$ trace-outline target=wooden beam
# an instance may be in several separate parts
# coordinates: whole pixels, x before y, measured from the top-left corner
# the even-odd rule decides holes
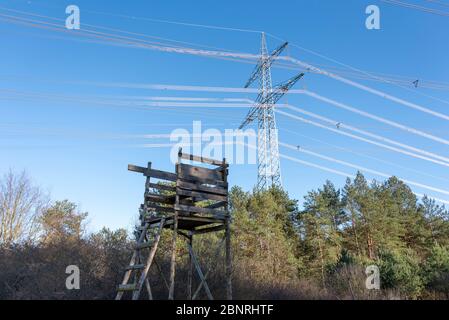
[[[148,278],[146,278],[145,281],[146,288],[148,293],[149,300],[153,300],[153,297],[150,284]]]
[[[174,204],[174,195],[166,195],[168,196],[158,194],[148,193],[146,195],[145,193],[145,198],[147,201],[156,202],[167,204]]]
[[[210,209],[198,207],[182,205],[178,204],[179,205],[175,205],[175,210],[177,210],[187,212],[193,212],[203,214],[209,214],[215,216],[213,217],[221,218],[225,219],[226,212],[224,211],[214,209]]]
[[[199,191],[222,195],[227,196],[228,192],[226,188],[220,187],[214,187],[203,185],[199,183],[190,182],[179,180],[178,179],[176,186],[183,189],[195,191]]]
[[[201,178],[184,173],[181,172],[178,177],[179,179],[192,183],[202,184],[206,184],[214,186],[219,186],[223,188],[227,188],[228,184],[222,180],[218,180],[210,178]]]
[[[191,217],[184,216],[180,216],[179,219],[181,220],[194,221],[208,223],[219,223],[223,224],[224,222],[224,218],[205,217],[195,216],[189,216]]]
[[[214,257],[214,260],[217,260],[219,254],[224,242],[225,242],[225,238],[224,237],[217,247],[216,250]],[[193,300],[196,298],[204,283],[201,281],[194,294],[192,297],[192,301]],[[212,268],[211,265],[204,276],[204,280],[206,280]]]
[[[204,163],[219,166],[223,166],[223,165],[222,161],[218,160],[210,159],[205,157],[197,156],[189,154],[181,153],[181,155],[180,155],[182,159],[193,161]],[[225,165],[228,166],[228,164]]]
[[[171,181],[175,182],[177,178],[176,174],[159,170],[152,169],[138,166],[129,164],[128,166],[128,170],[131,171],[141,173],[145,175],[146,176],[153,177],[159,179]]]
[[[175,282],[175,275],[177,246],[176,245],[178,229],[178,209],[176,209],[176,208],[179,204],[179,200],[180,198],[178,194],[176,194],[175,202],[175,210],[173,218],[174,219],[173,228],[172,250],[171,254],[170,269],[170,282],[168,299],[170,300],[174,300]],[[178,162],[176,165],[176,173],[179,177],[179,164],[180,160],[179,157],[179,153],[178,156]]]
[[[184,175],[193,176],[202,179],[210,179],[219,181],[223,181],[223,176],[221,172],[217,172],[216,170],[194,166],[187,164],[180,164],[181,174]]]
[[[189,253],[188,270],[187,289],[187,298],[188,300],[192,300],[192,295],[193,275],[193,265],[192,258]],[[187,241],[187,245],[193,248],[193,237],[191,233]]]
[[[232,272],[231,239],[231,218],[228,216],[226,219],[226,230],[225,234],[226,242],[226,247],[225,251],[226,255],[226,263],[225,267],[226,279],[226,294],[227,300],[232,300]]]
[[[227,196],[219,195],[203,192],[201,192],[186,190],[178,188],[177,191],[178,194],[184,196],[198,198],[204,200],[206,200],[227,201]]]
[[[222,201],[212,204],[209,205],[204,208],[211,209],[215,209],[223,207],[224,207],[226,211],[228,202],[226,201]]]
[[[199,234],[203,234],[213,232],[217,232],[225,229],[225,227],[224,225],[220,225],[218,226],[210,227],[198,229],[196,229],[192,232],[196,235]]]
[[[164,207],[156,205],[151,203],[147,203],[146,206],[153,209],[157,212],[163,212],[172,213],[174,212],[174,208],[172,207]]]
[[[148,186],[150,188],[156,189],[160,190],[169,191],[175,192],[177,187],[168,185],[157,183],[149,183]]]
[[[193,251],[193,248],[188,243],[188,247],[190,255],[190,256],[200,278],[201,282],[202,282],[207,295],[209,299],[209,300],[213,300],[213,297],[211,293],[205,278],[203,274],[200,266]]]
[[[128,165],[128,171],[131,171],[141,173],[145,173],[147,169],[148,168],[133,165],[129,164]]]
[[[163,171],[159,170],[150,169],[146,169],[145,173],[143,173],[147,176],[153,177],[159,179],[171,181],[175,182],[177,179],[177,175],[173,173]]]

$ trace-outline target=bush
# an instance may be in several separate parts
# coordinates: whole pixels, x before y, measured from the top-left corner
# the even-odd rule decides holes
[[[422,274],[419,259],[414,251],[405,248],[402,252],[381,251],[377,262],[376,262],[380,269],[381,287],[387,289],[397,289],[408,298],[415,299],[419,297],[424,287],[424,280],[421,275]]]
[[[436,291],[445,294],[447,298],[449,295],[449,247],[447,246],[434,245],[431,250],[430,254],[426,260],[423,270],[423,277],[425,280],[427,289],[432,291]]]

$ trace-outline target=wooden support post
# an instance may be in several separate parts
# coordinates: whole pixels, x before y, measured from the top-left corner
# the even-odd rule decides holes
[[[150,284],[148,278],[146,278],[145,281],[146,288],[148,293],[148,296],[149,300],[153,300],[153,297]]]
[[[175,211],[174,218],[173,230],[172,249],[170,268],[170,280],[169,295],[168,299],[173,301],[174,297],[175,274],[176,260],[176,250],[177,235],[178,225],[178,213],[179,212]],[[176,196],[177,198],[177,203],[178,201],[178,196]]]
[[[192,295],[193,275],[193,262],[191,256],[189,252],[188,269],[187,289],[187,298],[188,300],[192,300]],[[193,247],[193,235],[191,234],[189,234],[189,238],[187,241],[187,246]]]
[[[151,178],[150,176],[146,176],[145,187],[144,198],[145,200],[146,196],[149,192],[149,186],[151,182],[150,180]],[[143,207],[143,211],[141,215],[141,219],[142,223],[144,221],[148,211],[148,206],[147,208],[146,203],[144,200]],[[148,162],[147,166],[147,170],[151,170],[152,163],[150,162]]]
[[[151,183],[150,180],[151,177],[149,176],[146,177],[145,188],[145,195],[149,192],[150,184]],[[150,162],[148,162],[147,169],[149,172],[151,169],[152,163]]]
[[[231,221],[229,214],[226,220],[226,227],[225,231],[226,241],[226,296],[227,300],[232,300],[232,266],[231,245]]]
[[[226,242],[226,260],[225,264],[226,282],[226,297],[228,300],[232,300],[232,265],[231,242],[231,217],[227,203],[225,209],[227,213],[225,222],[226,224],[225,232]],[[223,179],[227,185],[227,177],[228,173],[227,171],[226,160],[227,159],[223,158]]]
[[[169,295],[168,300],[174,300],[175,280],[176,255],[176,245],[178,229],[178,215],[179,211],[176,209],[179,205],[180,201],[178,193],[177,192],[175,199],[175,205],[173,229],[172,251],[170,269],[170,282]],[[178,154],[178,161],[176,165],[176,176],[179,177],[180,165],[182,150],[180,147]]]

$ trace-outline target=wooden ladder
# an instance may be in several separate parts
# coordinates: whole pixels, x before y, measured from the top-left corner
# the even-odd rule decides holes
[[[147,276],[154,259],[163,228],[164,228],[166,220],[162,218],[158,226],[157,224],[150,228],[149,222],[145,222],[141,228],[139,237],[134,249],[129,266],[126,268],[124,277],[122,283],[118,286],[116,300],[120,300],[123,296],[125,292],[132,292],[132,300],[138,300],[144,284],[145,284],[148,294],[149,299],[152,300],[153,298],[149,281]],[[158,228],[152,240],[149,240],[147,236],[149,229]],[[142,250],[150,249],[146,261],[142,261]],[[132,278],[135,282],[133,283],[128,283]]]

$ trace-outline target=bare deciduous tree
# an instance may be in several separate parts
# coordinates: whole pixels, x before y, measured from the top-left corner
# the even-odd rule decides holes
[[[11,170],[0,179],[0,246],[5,246],[20,242],[33,241],[39,231],[38,221],[47,203],[47,198],[40,188],[34,185],[25,171],[17,174]]]

